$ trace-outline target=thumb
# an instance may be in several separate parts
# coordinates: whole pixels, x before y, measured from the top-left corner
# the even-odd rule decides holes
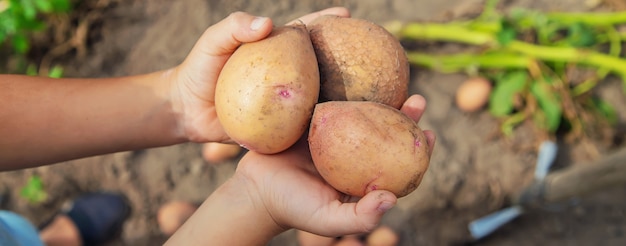
[[[262,39],[269,35],[272,30],[272,22],[270,18],[253,16],[244,12],[234,12],[224,19],[207,29],[196,43],[192,50],[191,54],[222,58],[230,56],[242,43],[257,41]]]
[[[379,223],[383,215],[396,204],[397,198],[393,193],[383,190],[376,190],[368,193],[356,203],[343,203],[329,211],[328,232],[333,236],[353,234],[369,232],[375,228]]]
[[[226,62],[232,54],[242,43],[258,41],[268,36],[273,28],[271,19],[264,17],[256,17],[243,12],[236,12],[231,14],[226,18],[208,28],[197,41],[191,51],[179,67],[182,75],[183,81],[191,82],[191,85],[195,85],[199,88],[206,86],[210,89],[215,83],[221,70]],[[214,95],[210,92],[209,95]]]

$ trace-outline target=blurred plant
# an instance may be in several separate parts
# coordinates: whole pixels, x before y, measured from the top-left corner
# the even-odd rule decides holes
[[[42,202],[47,199],[48,195],[44,188],[43,183],[41,179],[38,175],[33,175],[29,177],[29,178],[26,184],[20,191],[20,196],[25,199],[32,204],[37,204]]]
[[[66,12],[70,10],[71,5],[69,0],[0,0],[0,45],[8,44],[11,50],[18,54],[23,54],[27,53],[30,47],[29,37],[28,36],[31,32],[43,30],[47,26],[41,17],[45,14],[49,14]]]
[[[61,66],[57,65],[55,66],[54,66],[48,71],[46,76],[52,78],[61,78],[63,75],[64,70]],[[25,73],[26,75],[35,76],[40,76],[39,70],[36,65],[32,64],[30,64],[27,68]]]
[[[480,75],[491,79],[495,85],[489,100],[489,112],[502,120],[502,132],[508,135],[512,133],[515,126],[528,119],[534,120],[540,128],[552,135],[564,128],[579,138],[592,122],[582,120],[586,118],[601,118],[608,124],[616,124],[616,113],[611,105],[591,93],[592,89],[610,73],[622,78],[624,91],[626,92],[626,59],[620,57],[622,45],[626,42],[626,33],[617,31],[617,26],[626,23],[626,12],[606,13],[564,13],[556,12],[546,13],[525,9],[514,9],[506,15],[497,11],[498,0],[488,0],[481,15],[469,21],[456,21],[447,23],[397,22],[390,23],[385,27],[400,39],[407,41],[437,41],[461,43],[477,47],[476,51],[453,54],[439,55],[407,50],[410,63],[446,73],[466,72],[471,75]],[[582,71],[590,72],[585,79],[576,82]]]
[[[34,76],[39,75],[37,66],[27,59],[27,54],[31,48],[30,35],[35,32],[43,31],[47,28],[45,17],[49,15],[69,12],[71,8],[71,4],[70,0],[0,0],[0,49],[8,48],[9,56],[4,58],[0,63],[7,62],[12,57],[16,63],[14,67],[10,67],[8,72],[23,73]],[[63,70],[60,66],[55,66],[43,76],[58,78],[62,76]]]

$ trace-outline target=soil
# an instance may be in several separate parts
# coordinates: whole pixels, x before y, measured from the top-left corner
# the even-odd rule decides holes
[[[459,74],[442,74],[414,67],[411,72],[411,92],[424,95],[430,104],[420,124],[423,129],[432,129],[438,137],[430,168],[419,188],[409,196],[400,199],[397,206],[384,217],[382,223],[389,225],[401,234],[401,245],[621,245],[626,245],[626,187],[621,186],[526,213],[484,240],[472,242],[466,228],[470,221],[511,205],[511,197],[531,182],[539,143],[544,139],[529,125],[521,125],[510,139],[498,135],[498,121],[484,111],[470,114],[459,111],[452,102],[455,89],[467,76]],[[353,17],[362,18],[381,23],[392,20],[413,21],[442,21],[472,17],[481,11],[483,0],[439,0],[357,1],[329,0],[275,1],[271,4],[261,1],[238,0],[226,1],[206,1],[198,0],[170,1],[166,0],[134,1],[93,1],[107,5],[97,20],[91,23],[84,56],[74,50],[54,61],[65,67],[65,77],[107,77],[146,73],[175,66],[183,60],[196,40],[206,28],[237,10],[272,17],[276,24],[284,23],[304,14],[332,6],[344,6],[350,9]],[[164,239],[158,231],[155,214],[160,205],[172,200],[182,200],[200,203],[234,173],[237,159],[214,165],[207,164],[201,157],[200,144],[188,143],[174,146],[125,152],[88,158],[32,169],[0,173],[0,191],[5,190],[8,195],[2,207],[23,214],[37,224],[44,222],[66,201],[86,191],[104,190],[120,192],[129,197],[133,210],[121,236],[110,245],[160,245]],[[621,140],[608,144],[588,140],[576,143],[561,143],[555,168],[581,165],[607,154],[622,145]],[[530,0],[507,0],[504,7],[508,9],[515,6],[545,10],[574,11],[592,11],[585,0],[534,1]],[[620,130],[626,127],[626,100],[620,89],[620,82],[613,79],[603,83],[599,90],[618,110]],[[42,204],[32,205],[19,196],[19,190],[34,173],[41,176],[49,196]],[[295,232],[291,230],[275,238],[269,245],[296,245]],[[606,1],[607,5],[618,6],[621,1]],[[452,46],[438,45],[437,49],[457,49]]]

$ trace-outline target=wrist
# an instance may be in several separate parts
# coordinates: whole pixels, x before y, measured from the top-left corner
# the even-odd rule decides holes
[[[266,245],[272,238],[285,231],[271,217],[267,210],[250,188],[250,181],[240,175],[235,174],[210,195],[192,216],[168,241],[165,245],[262,245]]]
[[[160,81],[158,84],[159,89],[157,89],[167,100],[172,112],[172,116],[175,123],[172,131],[178,139],[182,139],[186,142],[190,141],[186,128],[185,122],[184,99],[181,92],[179,71],[178,67],[165,70],[159,72]]]
[[[241,197],[235,199],[241,199],[243,207],[241,209],[252,219],[253,217],[257,224],[258,222],[258,227],[252,227],[256,230],[260,230],[257,228],[263,228],[263,234],[268,235],[268,240],[289,229],[284,226],[275,219],[268,209],[269,209],[261,196],[256,184],[247,176],[237,172],[233,176],[230,180],[230,183],[226,193],[232,196]]]

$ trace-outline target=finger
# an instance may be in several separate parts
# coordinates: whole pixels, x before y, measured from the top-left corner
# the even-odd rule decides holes
[[[301,23],[305,24],[305,25],[311,22],[315,19],[320,16],[327,15],[334,15],[344,17],[350,17],[350,14],[348,9],[343,7],[331,7],[333,8],[328,8],[320,11],[308,14],[299,18],[295,20],[290,21],[290,22],[286,24],[289,25],[300,22]]]
[[[328,207],[325,217],[329,218],[323,233],[327,236],[335,236],[352,234],[369,232],[375,228],[379,223],[383,215],[396,204],[397,198],[393,193],[383,190],[376,190],[368,193],[356,203],[337,203]]]
[[[432,153],[435,146],[436,139],[436,135],[430,130],[426,130],[424,131],[423,131],[425,136],[426,136],[428,147],[429,153],[429,157],[432,156]]]
[[[214,56],[220,56],[229,55],[237,49],[242,43],[258,41],[266,37],[272,31],[272,22],[270,18],[253,16],[244,12],[234,12],[218,23],[207,29],[198,42],[195,48],[202,50],[202,53]]]
[[[418,123],[426,107],[426,100],[423,96],[419,95],[416,94],[411,96],[407,99],[403,105],[400,110],[405,114],[412,119]]]

